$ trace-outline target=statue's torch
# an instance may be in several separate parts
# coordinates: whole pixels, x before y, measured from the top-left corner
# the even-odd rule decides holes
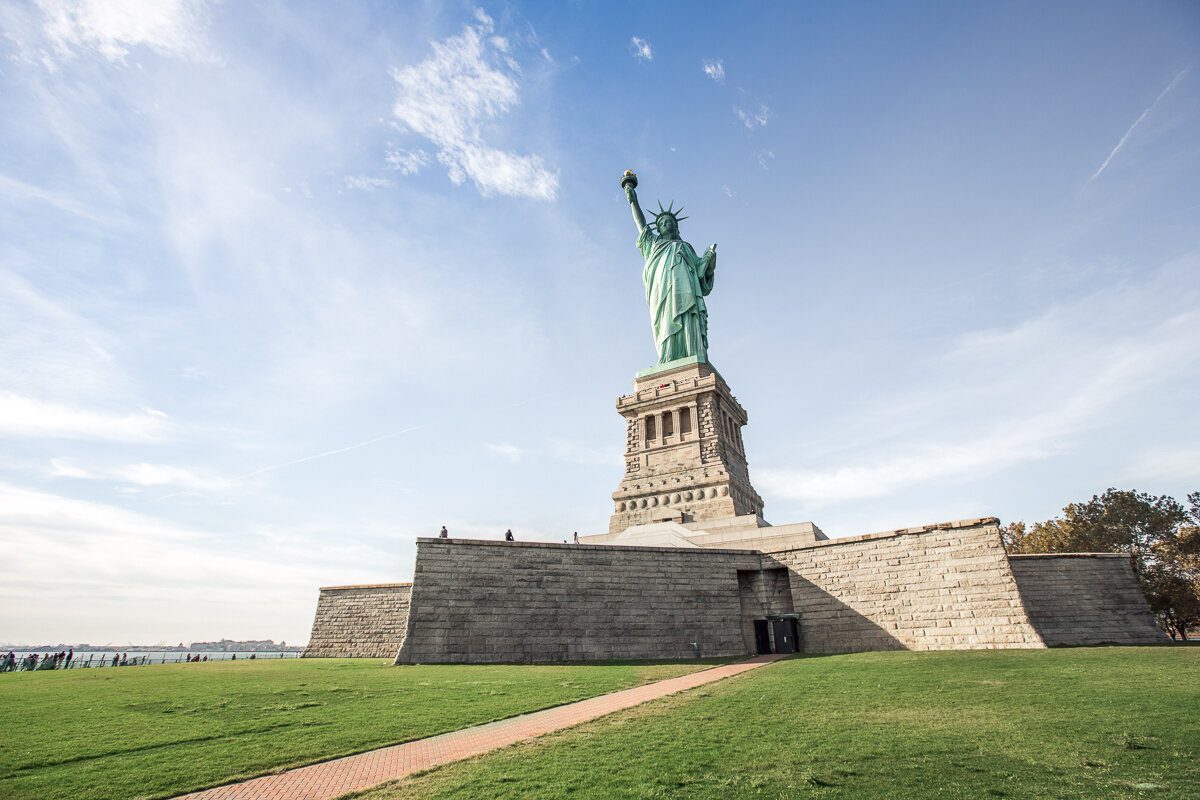
[[[636,188],[638,184],[638,180],[636,175],[632,170],[628,169],[624,171],[624,172],[621,182],[621,186],[623,189],[628,186],[634,188]]]

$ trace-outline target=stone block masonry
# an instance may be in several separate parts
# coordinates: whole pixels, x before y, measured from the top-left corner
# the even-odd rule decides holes
[[[307,656],[394,656],[397,663],[517,663],[736,656],[755,653],[755,620],[797,618],[802,652],[825,653],[891,649],[1037,648],[1048,645],[1135,644],[1163,642],[1127,558],[1108,555],[1007,556],[1002,549],[998,519],[982,518],[823,541],[772,552],[732,549],[418,539],[414,584],[323,588]]]
[[[1155,623],[1128,556],[1121,554],[1078,554],[1010,555],[1011,566],[1031,622],[1048,646],[1107,644],[1159,644],[1167,639]]]
[[[409,614],[412,583],[395,583],[351,586],[334,586],[321,588],[310,641],[301,657],[394,657],[402,639]]]
[[[807,547],[769,554],[789,570],[793,604],[799,615],[803,651],[825,653],[893,649],[913,650],[1042,647],[1042,640],[1028,618],[1000,538],[998,519],[989,518],[959,521],[889,532],[819,541]]]
[[[418,538],[411,613],[396,663],[445,662],[473,663],[590,661],[616,659],[681,659],[701,656],[733,656],[747,653],[737,570],[759,570],[761,556],[754,551],[491,542]]]

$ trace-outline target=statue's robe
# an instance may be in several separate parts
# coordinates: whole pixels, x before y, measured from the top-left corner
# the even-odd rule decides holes
[[[703,298],[713,289],[716,255],[710,248],[702,257],[685,241],[661,237],[645,226],[636,242],[645,259],[643,282],[660,364],[689,356],[698,356],[701,361],[707,361],[707,310]]]

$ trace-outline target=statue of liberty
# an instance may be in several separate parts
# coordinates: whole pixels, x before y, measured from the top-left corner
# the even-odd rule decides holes
[[[660,364],[691,356],[697,357],[700,362],[707,362],[707,309],[703,298],[709,294],[713,287],[716,260],[716,243],[708,248],[702,256],[698,256],[692,246],[680,238],[679,222],[687,217],[678,216],[683,209],[674,209],[673,200],[666,210],[660,205],[653,223],[647,222],[636,195],[637,177],[627,169],[621,182],[630,203],[638,233],[637,246],[644,257],[643,283],[654,337]]]

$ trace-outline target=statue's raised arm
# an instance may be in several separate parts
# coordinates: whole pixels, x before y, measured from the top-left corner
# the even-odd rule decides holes
[[[644,214],[639,204],[635,190],[638,183],[636,174],[631,170],[626,170],[622,179],[621,185],[631,206],[634,221],[640,237],[647,224]]]

